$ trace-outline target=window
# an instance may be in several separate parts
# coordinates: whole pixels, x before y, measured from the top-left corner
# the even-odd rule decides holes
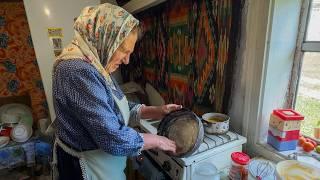
[[[278,161],[288,158],[290,154],[280,153],[266,143],[268,132],[270,115],[274,109],[281,108],[289,108],[294,107],[296,101],[299,108],[299,92],[302,92],[302,86],[298,88],[302,83],[305,72],[301,71],[302,63],[302,58],[308,58],[318,53],[313,48],[319,47],[314,36],[307,36],[307,26],[311,26],[311,13],[309,13],[314,5],[312,4],[318,4],[319,0],[289,0],[279,0],[265,1],[261,1],[265,4],[258,3],[249,0],[246,27],[251,30],[245,33],[243,44],[244,48],[242,59],[244,63],[241,75],[241,81],[238,86],[237,93],[241,98],[233,97],[233,107],[230,114],[234,113],[242,124],[242,134],[247,137],[246,151],[251,155],[260,155],[271,160]],[[313,26],[320,27],[318,24]],[[315,23],[319,22],[315,19]],[[310,64],[309,67],[314,68]]]
[[[315,138],[316,134],[314,132],[317,125],[320,129],[320,68],[320,0],[314,0],[310,2],[308,7],[307,20],[305,26],[306,27],[305,32],[302,27],[301,29],[304,33],[301,35],[304,37],[301,43],[301,48],[297,50],[297,54],[301,53],[301,57],[297,57],[296,61],[301,62],[300,67],[299,78],[297,92],[295,95],[295,109],[300,112],[305,116],[305,120],[302,122],[302,126],[301,130],[303,134],[310,137]]]

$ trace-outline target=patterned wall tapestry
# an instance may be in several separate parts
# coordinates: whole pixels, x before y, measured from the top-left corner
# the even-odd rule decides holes
[[[170,0],[165,3],[148,11],[138,15],[144,26],[144,36],[137,44],[129,65],[122,68],[122,72],[125,80],[147,81],[153,84],[160,92],[167,102],[178,103],[190,108],[199,113],[205,111],[227,112],[230,93],[232,82],[232,72],[235,59],[235,49],[241,14],[241,1],[227,0],[198,0],[194,1],[186,0]]]
[[[2,2],[0,5],[0,97],[8,97],[13,96],[28,95],[30,96],[34,119],[37,120],[44,117],[47,117],[48,113],[48,109],[42,82],[33,46],[23,2]]]

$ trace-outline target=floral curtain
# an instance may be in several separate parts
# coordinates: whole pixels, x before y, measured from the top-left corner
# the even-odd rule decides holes
[[[33,114],[35,120],[48,116],[48,109],[43,86],[34,50],[23,2],[1,2],[0,5],[0,98],[5,97],[25,95],[29,95],[31,99],[31,103]]]

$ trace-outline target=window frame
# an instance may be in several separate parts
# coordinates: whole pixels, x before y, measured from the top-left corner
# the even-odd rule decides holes
[[[247,42],[244,44],[246,45],[251,43],[253,47],[256,46],[255,50],[246,49],[244,55],[244,66],[249,66],[243,69],[243,76],[245,89],[243,94],[244,100],[243,105],[242,126],[242,133],[247,139],[247,143],[244,148],[250,155],[257,156],[262,156],[276,162],[290,158],[285,154],[279,153],[266,144],[259,141],[262,122],[268,121],[264,116],[266,113],[265,107],[263,107],[266,89],[265,89],[267,74],[269,57],[271,33],[272,29],[273,17],[275,6],[275,0],[267,1],[260,1],[260,5],[249,0],[246,28],[253,28],[249,36],[245,37]],[[311,0],[303,0],[301,3],[301,7],[298,27],[294,53],[292,60],[291,76],[288,80],[288,88],[284,105],[284,107],[290,108],[294,108],[296,99],[295,95],[297,92],[302,63],[301,59],[303,56],[302,46],[305,41],[305,36],[307,28],[307,21],[309,17],[309,11],[311,4]],[[259,11],[260,17],[251,17],[250,11],[255,12]],[[265,30],[253,27],[256,26],[262,26]],[[263,59],[260,61],[256,61],[256,59]],[[258,34],[255,36],[252,34]],[[258,52],[252,52],[258,50]]]
[[[300,81],[300,79],[302,68],[303,60],[303,56],[305,52],[320,52],[320,41],[307,41],[306,38],[307,38],[308,24],[310,19],[312,7],[312,2],[315,0],[304,0],[303,5],[304,10],[302,13],[300,18],[301,22],[299,29],[299,33],[297,43],[297,47],[294,60],[294,64],[297,64],[297,66],[293,66],[293,68],[292,72],[295,72],[294,77],[296,77],[296,81],[295,83],[293,78],[290,83],[290,88],[294,89],[294,92],[292,93],[293,99],[293,101],[289,102],[292,108],[295,109]],[[320,141],[312,137],[304,135],[306,137],[312,139],[318,143],[320,143]]]
[[[289,85],[289,90],[288,97],[289,97],[287,101],[289,107],[295,109],[296,102],[299,85],[301,72],[302,65],[303,61],[302,62],[304,52],[320,52],[320,41],[307,41],[306,38],[307,34],[308,22],[310,18],[312,2],[314,0],[304,0],[302,6],[302,12],[300,18],[299,32],[297,42],[297,46],[295,54],[293,67],[292,70],[292,78]]]

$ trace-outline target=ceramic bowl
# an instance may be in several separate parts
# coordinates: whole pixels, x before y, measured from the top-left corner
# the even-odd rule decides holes
[[[230,117],[227,115],[219,113],[207,113],[202,115],[202,118],[204,122],[204,131],[210,134],[225,134],[229,129],[229,125]]]
[[[11,131],[11,137],[13,141],[20,142],[26,142],[32,135],[32,127],[25,124],[18,124],[18,125],[14,127]]]
[[[308,164],[294,160],[285,160],[287,161],[282,161],[277,164],[276,169],[276,173],[277,179],[281,180],[292,179],[319,179],[320,175],[320,169]]]

